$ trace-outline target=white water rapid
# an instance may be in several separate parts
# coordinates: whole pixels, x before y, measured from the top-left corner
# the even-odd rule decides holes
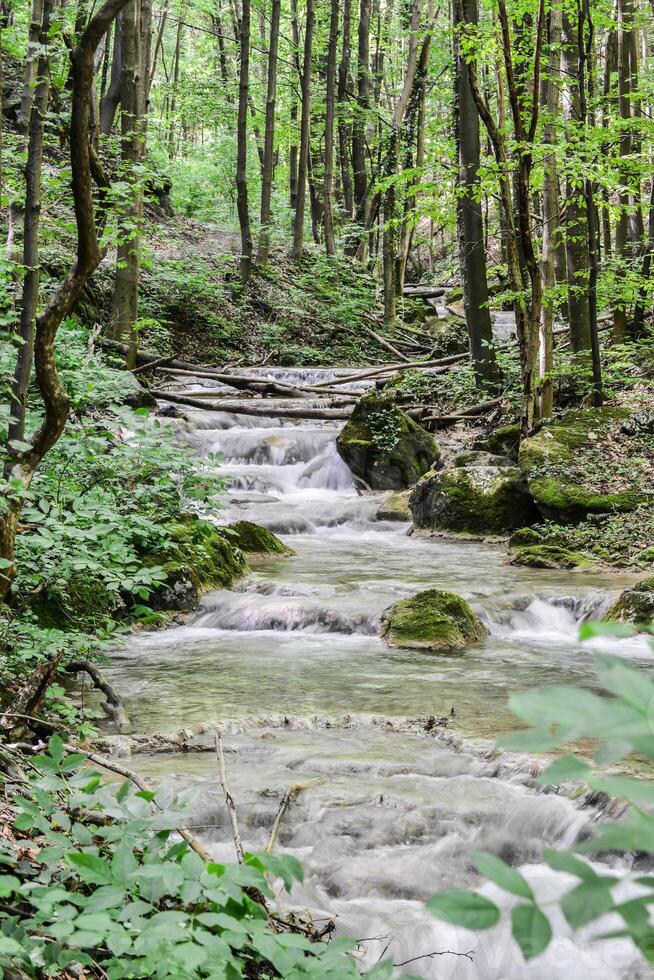
[[[263,848],[283,790],[296,783],[304,788],[282,824],[277,848],[297,855],[307,867],[307,879],[291,900],[319,917],[337,915],[337,932],[360,940],[361,960],[371,966],[383,955],[398,963],[432,952],[452,952],[402,966],[397,973],[441,980],[629,980],[651,976],[629,943],[620,939],[592,943],[592,936],[618,926],[609,919],[574,936],[550,905],[556,938],[546,953],[526,965],[504,926],[477,935],[449,927],[426,914],[423,901],[440,888],[480,884],[469,859],[472,848],[488,848],[522,869],[539,896],[550,902],[570,883],[538,862],[542,845],[567,846],[586,833],[596,814],[561,795],[539,793],[530,785],[530,765],[497,757],[484,742],[514,725],[505,703],[511,692],[550,682],[590,683],[593,650],[576,642],[579,621],[601,611],[603,602],[631,580],[580,573],[537,571],[505,565],[502,546],[408,535],[408,525],[375,521],[378,496],[358,495],[334,445],[340,423],[294,423],[192,409],[183,433],[201,454],[222,453],[221,470],[231,483],[223,520],[248,517],[272,529],[296,550],[295,557],[265,561],[235,587],[207,595],[190,624],[133,638],[114,655],[107,673],[125,698],[127,710],[143,732],[174,731],[197,722],[220,720],[224,732],[229,778],[247,848]],[[379,615],[391,602],[430,586],[452,590],[466,596],[490,629],[487,639],[456,655],[444,656],[388,649],[375,633]],[[218,858],[234,859],[228,823],[212,754],[135,756],[130,765],[151,777],[201,786],[190,824]],[[304,385],[334,378],[332,370],[261,369],[261,374]],[[601,647],[644,663],[653,657],[644,639],[600,642]],[[420,725],[400,721],[423,716]],[[218,385],[216,395],[234,392]]]

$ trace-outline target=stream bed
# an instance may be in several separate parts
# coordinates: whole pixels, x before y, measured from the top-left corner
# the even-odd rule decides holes
[[[505,564],[505,546],[410,534],[408,524],[376,521],[379,496],[358,493],[334,446],[340,423],[293,422],[193,409],[179,428],[200,454],[219,453],[230,488],[221,520],[252,519],[270,528],[295,550],[295,556],[256,563],[251,574],[230,589],[208,594],[189,624],[131,638],[114,655],[107,671],[141,732],[171,732],[200,722],[219,721],[224,732],[229,778],[247,848],[263,849],[283,791],[298,783],[303,790],[283,821],[277,847],[300,857],[308,871],[304,884],[293,891],[292,905],[311,909],[316,918],[336,916],[337,932],[358,939],[362,962],[372,966],[382,955],[398,964],[432,952],[444,953],[400,967],[407,975],[458,980],[612,980],[653,976],[625,939],[590,943],[591,935],[617,926],[610,918],[573,936],[560,915],[551,910],[556,937],[545,954],[526,965],[504,926],[477,935],[447,926],[426,914],[422,902],[441,887],[479,885],[469,857],[473,849],[488,848],[522,869],[538,896],[554,900],[571,881],[538,863],[542,845],[570,846],[599,816],[563,796],[536,792],[530,785],[530,765],[499,758],[491,739],[515,725],[507,706],[508,694],[546,683],[591,683],[593,650],[606,649],[646,666],[654,656],[644,638],[579,645],[576,636],[582,619],[599,616],[609,600],[634,577],[518,568]],[[375,633],[381,611],[399,599],[431,586],[454,591],[467,598],[489,628],[487,639],[454,656],[388,649]],[[233,847],[214,760],[210,754],[135,756],[130,764],[150,778],[200,786],[190,824],[217,858],[233,860]],[[301,384],[332,379],[335,372],[319,369],[261,369],[261,374]],[[233,391],[216,384],[216,396]],[[484,885],[484,892],[496,898],[494,886]]]

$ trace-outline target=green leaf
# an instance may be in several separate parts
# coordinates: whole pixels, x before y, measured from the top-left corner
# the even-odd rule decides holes
[[[579,631],[579,639],[583,641],[598,637],[621,638],[630,637],[634,635],[634,629],[626,624],[608,621],[602,622],[592,622],[587,622],[580,626]]]
[[[21,884],[19,879],[12,875],[2,875],[0,878],[0,897],[5,898],[9,896],[20,888]]]
[[[530,960],[544,951],[551,941],[552,933],[550,922],[543,912],[535,904],[515,906],[511,911],[512,933],[522,952],[525,959]]]
[[[519,897],[525,898],[533,901],[534,897],[532,889],[522,875],[497,856],[487,852],[475,851],[473,855],[473,861],[478,871],[485,877],[496,883],[499,887]]]
[[[543,861],[554,870],[565,872],[575,876],[585,881],[592,881],[598,877],[594,869],[584,861],[567,851],[557,851],[546,847],[542,852]]]
[[[66,855],[68,862],[74,866],[82,880],[92,884],[106,884],[111,883],[112,879],[111,869],[107,863],[101,858],[95,855],[88,853],[78,853],[74,852]]]
[[[447,890],[435,895],[427,901],[426,907],[434,916],[454,925],[458,925],[471,930],[478,931],[487,929],[498,923],[500,916],[500,910],[494,903],[479,894],[464,890]]]
[[[536,782],[546,785],[558,785],[561,783],[576,779],[584,779],[592,772],[591,767],[576,755],[567,755],[556,759],[537,777]]]
[[[584,881],[561,899],[561,908],[570,926],[576,929],[593,921],[612,910],[614,904],[611,892],[606,882],[601,879]]]

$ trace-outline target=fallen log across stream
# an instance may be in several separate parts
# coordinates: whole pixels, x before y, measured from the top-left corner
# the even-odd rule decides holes
[[[152,389],[151,394],[157,399],[204,410],[234,414],[267,417],[308,419],[348,419],[351,414],[351,410],[344,407],[337,408],[328,403],[326,407],[317,407],[309,405],[301,407],[296,404],[286,407],[272,404],[266,401],[246,402],[223,401],[217,400],[212,402],[176,394],[159,389]]]

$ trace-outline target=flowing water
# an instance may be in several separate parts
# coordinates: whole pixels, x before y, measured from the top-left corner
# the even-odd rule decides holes
[[[296,551],[294,557],[266,560],[230,589],[209,594],[191,623],[159,633],[140,634],[114,655],[109,673],[142,731],[171,731],[216,718],[224,728],[230,780],[248,848],[263,848],[282,793],[291,784],[304,788],[283,822],[277,847],[298,855],[311,871],[292,901],[319,916],[336,915],[338,932],[360,939],[361,959],[371,965],[383,954],[398,964],[425,953],[451,951],[401,968],[413,976],[483,980],[650,977],[625,940],[590,944],[590,933],[574,936],[552,909],[556,938],[547,953],[526,966],[502,927],[478,936],[448,927],[425,914],[423,901],[440,887],[479,884],[469,859],[472,848],[488,848],[521,868],[545,901],[552,901],[570,881],[537,863],[542,844],[571,845],[598,816],[560,795],[536,793],[530,785],[531,766],[498,760],[486,741],[514,725],[505,703],[510,693],[550,682],[591,683],[593,649],[603,648],[645,664],[653,657],[646,640],[576,642],[579,621],[597,614],[632,579],[506,566],[504,546],[409,534],[409,524],[376,521],[379,497],[358,494],[334,446],[340,423],[296,422],[196,410],[182,426],[184,437],[202,454],[221,453],[230,488],[223,520],[250,518],[278,533]],[[465,595],[486,624],[489,637],[459,654],[443,655],[388,649],[375,633],[381,612],[395,601],[431,586]],[[218,857],[232,857],[224,807],[211,755],[139,756],[133,764],[149,775],[199,783],[193,824]],[[302,385],[332,379],[337,371],[276,369],[260,373]]]

